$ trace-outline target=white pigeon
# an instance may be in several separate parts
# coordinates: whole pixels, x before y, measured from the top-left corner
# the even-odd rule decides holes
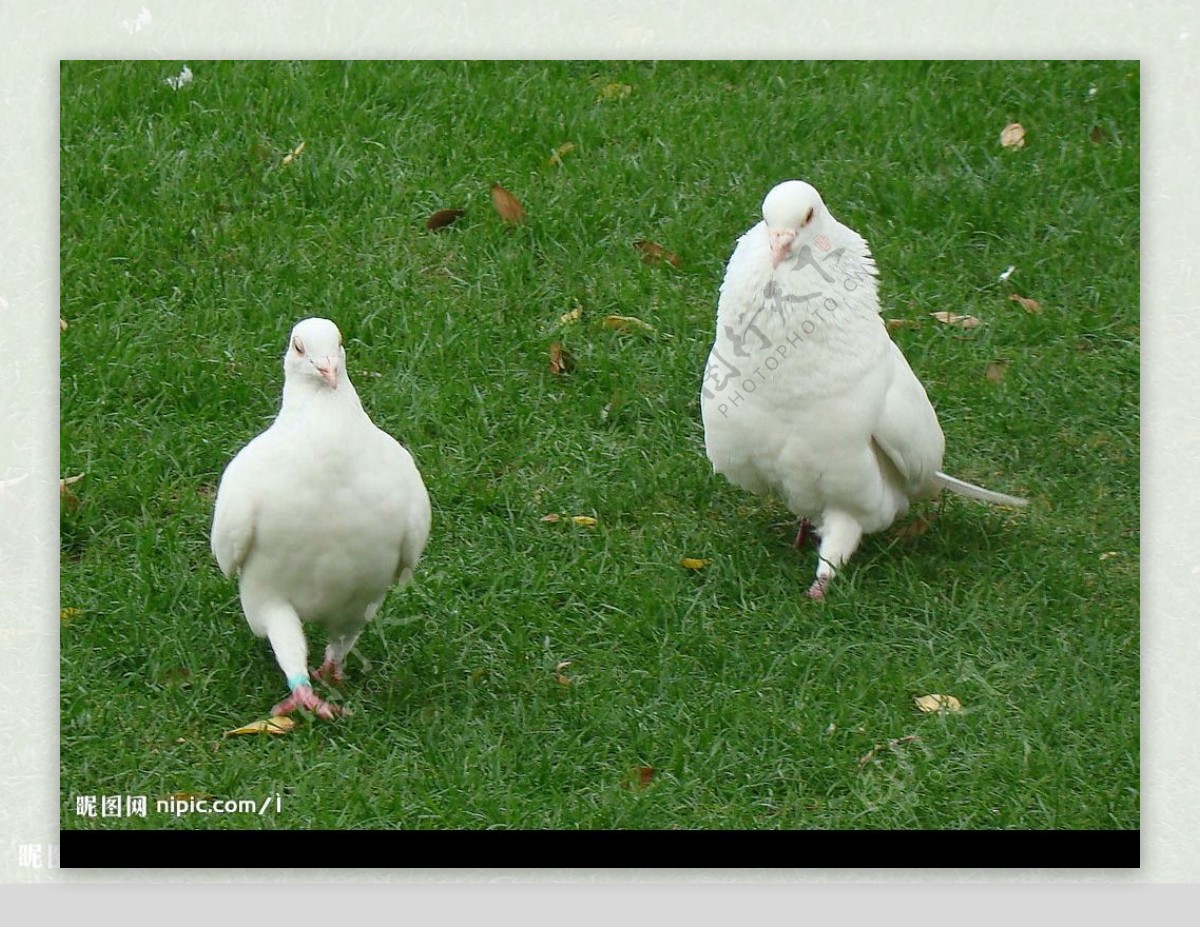
[[[341,333],[327,318],[308,318],[294,326],[284,358],[285,377],[280,410],[272,425],[247,444],[227,466],[218,488],[212,530],[212,550],[225,576],[238,575],[242,607],[255,635],[268,638],[291,691],[290,697],[273,708],[273,715],[285,715],[301,707],[329,720],[341,710],[314,694],[307,668],[307,645],[301,622],[323,623],[329,634],[324,663],[314,674],[325,681],[341,682],[345,657],[393,584],[409,580],[426,544],[431,527],[431,507],[426,488],[409,452],[392,437],[375,426],[364,410],[347,373]]]
[[[729,261],[719,296],[716,337],[705,369],[701,399],[707,453],[715,471],[751,493],[777,493],[801,520],[798,547],[810,523],[820,537],[817,576],[807,593],[822,600],[829,582],[857,548],[863,534],[883,530],[906,512],[911,501],[945,489],[997,505],[1022,506],[1027,501],[987,490],[941,473],[945,439],[924,388],[889,335],[880,314],[875,263],[864,238],[832,217],[816,189],[801,180],[788,180],[771,189],[762,204],[763,219],[740,238]]]

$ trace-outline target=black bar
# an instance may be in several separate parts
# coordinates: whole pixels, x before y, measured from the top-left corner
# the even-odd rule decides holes
[[[327,831],[85,829],[60,831],[60,865],[64,868],[284,868],[303,858],[342,868],[426,867],[437,868],[506,864],[532,868],[611,865],[676,866],[685,862],[714,867],[853,869],[1049,869],[1136,868],[1140,866],[1140,830],[1023,831],[1019,830],[965,831],[534,831],[512,830],[443,831]],[[418,842],[394,840],[402,834],[412,835]]]

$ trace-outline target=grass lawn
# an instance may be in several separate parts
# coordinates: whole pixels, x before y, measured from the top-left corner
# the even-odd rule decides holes
[[[1139,76],[1137,63],[339,63],[190,63],[193,81],[172,89],[180,62],[70,62],[61,73],[61,470],[83,475],[62,514],[61,809],[64,828],[1137,828],[1139,821]],[[942,417],[949,473],[1032,500],[1020,513],[950,498],[925,533],[893,531],[868,538],[821,605],[807,600],[816,552],[792,550],[793,519],[780,502],[746,495],[710,472],[697,404],[724,263],[771,185],[790,176],[812,181],[837,217],[866,236],[879,263],[885,317],[913,323],[894,333]],[[346,337],[350,373],[370,414],[414,453],[434,502],[434,531],[414,586],[393,593],[352,654],[344,697],[355,714],[332,724],[302,718],[290,735],[223,738],[223,731],[262,717],[286,691],[268,644],[254,638],[208,549],[214,489],[224,465],[277,411],[288,330],[309,314],[334,318]],[[153,805],[170,794],[281,801],[269,814],[167,815]],[[146,817],[79,816],[77,796],[148,796]],[[493,181],[520,198],[528,220],[511,227],[492,208]],[[963,713],[922,715],[914,696],[954,694]],[[425,218],[445,206],[467,210],[449,229],[427,232]],[[657,242],[680,264],[641,261],[635,240]],[[1001,128],[1018,120],[1029,134],[1019,151],[1000,146]],[[576,359],[570,374],[550,370],[553,341]],[[983,320],[965,330],[929,317],[946,310]],[[653,331],[606,327],[610,313],[638,317]]]

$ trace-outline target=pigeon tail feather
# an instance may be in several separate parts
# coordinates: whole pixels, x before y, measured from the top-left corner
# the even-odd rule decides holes
[[[939,471],[935,475],[935,482],[938,487],[989,504],[1005,506],[1022,507],[1028,505],[1028,500],[989,490]]]

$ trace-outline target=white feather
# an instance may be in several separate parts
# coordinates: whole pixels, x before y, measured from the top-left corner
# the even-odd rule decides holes
[[[389,435],[376,427],[363,409],[345,369],[345,355],[336,325],[324,319],[307,319],[294,328],[285,360],[285,383],[280,411],[272,425],[246,445],[228,465],[218,488],[212,530],[212,549],[223,573],[238,576],[242,606],[254,634],[270,639],[283,673],[293,682],[307,677],[307,650],[301,622],[324,624],[331,636],[326,658],[337,671],[365,624],[375,615],[390,585],[409,578],[428,540],[432,511],[426,488],[409,452]]]
[[[830,579],[855,550],[863,534],[883,530],[906,512],[911,501],[945,488],[989,502],[1018,505],[1024,502],[940,474],[945,439],[925,390],[880,319],[875,262],[864,239],[831,216],[814,187],[796,180],[775,187],[763,202],[764,219],[740,238],[728,263],[718,303],[716,336],[705,371],[701,400],[707,454],[716,472],[753,493],[777,493],[795,514],[809,521],[822,538],[816,579],[809,593],[819,599]]]

